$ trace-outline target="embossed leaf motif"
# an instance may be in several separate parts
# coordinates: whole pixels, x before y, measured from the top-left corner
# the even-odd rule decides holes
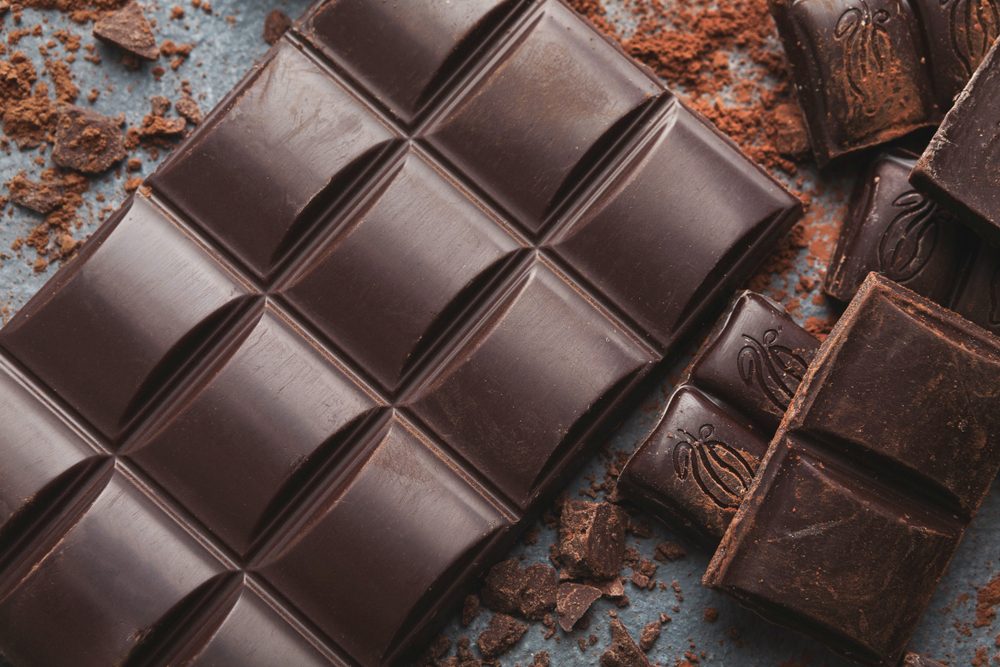
[[[886,26],[891,17],[885,9],[872,10],[867,0],[860,0],[858,5],[849,8],[840,16],[833,35],[837,41],[843,42],[844,64],[848,95],[856,104],[851,108],[860,110],[867,115],[874,115],[890,101],[891,97],[883,79],[892,51],[891,39]]]
[[[748,386],[756,384],[774,406],[783,412],[787,407],[799,384],[808,366],[807,362],[789,347],[778,344],[779,332],[774,329],[769,329],[764,334],[761,341],[748,334],[742,334],[745,344],[737,355],[737,364],[740,376]]]
[[[673,451],[673,460],[676,477],[681,480],[692,479],[702,492],[717,505],[724,509],[738,507],[742,497],[748,489],[755,473],[753,467],[735,448],[720,440],[713,438],[715,430],[712,424],[705,424],[699,430],[698,437],[683,429],[676,431],[684,440],[677,444]]]
[[[971,77],[995,40],[1000,36],[1000,0],[940,0],[941,6],[949,8],[949,19],[952,47],[962,65],[967,77]]]
[[[898,211],[880,239],[878,250],[879,271],[888,277],[898,282],[905,282],[916,276],[926,265],[932,256],[940,235],[940,222],[936,215],[937,209],[936,205],[918,191],[908,191],[897,197],[893,202],[893,209]]]

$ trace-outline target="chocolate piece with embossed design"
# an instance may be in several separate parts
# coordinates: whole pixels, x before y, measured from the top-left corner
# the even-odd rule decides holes
[[[832,647],[866,664],[898,665],[905,646],[964,533],[1000,468],[1000,338],[879,275],[872,273],[817,354],[797,392],[749,491],[715,554],[703,581],[730,594],[771,620],[814,634]]]
[[[898,150],[878,157],[859,181],[824,283],[824,290],[835,298],[848,302],[869,272],[875,271],[961,314],[979,325],[1000,333],[1000,250],[957,223],[953,216],[911,185],[907,179],[916,161],[916,155]]]
[[[631,458],[619,475],[618,486],[624,496],[668,523],[683,528],[708,545],[717,545],[749,486],[773,432],[819,344],[815,338],[797,325],[780,307],[761,295],[746,291],[738,297],[690,365],[686,383],[677,389],[668,401],[664,416]]]
[[[770,0],[771,8],[790,64],[816,158],[822,165],[840,155],[891,140],[919,128],[937,124],[941,114],[926,67],[916,15],[908,0]]]
[[[996,104],[1000,96],[1000,44],[992,50],[958,99],[917,164],[911,177],[913,184],[926,192],[960,216],[963,220],[987,237],[1000,242],[1000,105]]]
[[[316,5],[151,177],[144,187],[0,333],[0,651],[19,666],[74,664],[390,665],[406,660],[621,417],[654,369],[762,261],[801,212],[797,201],[574,12],[556,0],[332,0]],[[533,616],[549,603],[547,593],[524,603]]]
[[[807,123],[814,152],[821,165],[842,154],[889,141],[921,127],[936,125],[1000,33],[1000,0],[769,0],[788,57]]]

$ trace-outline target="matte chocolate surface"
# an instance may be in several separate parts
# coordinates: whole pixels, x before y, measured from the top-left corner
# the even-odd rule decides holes
[[[0,649],[15,665],[208,664],[389,664],[404,661],[594,444],[600,441],[657,362],[750,273],[801,212],[795,200],[561,2],[333,0],[315,6],[152,178],[0,334]]]
[[[704,583],[731,594],[775,622],[811,632],[835,648],[865,663],[895,666],[938,581],[1000,467],[1000,338],[875,274],[863,286],[810,367],[748,493],[710,564]]]
[[[750,485],[776,427],[820,343],[797,325],[780,307],[756,293],[743,292],[694,359],[685,382],[672,394],[662,419],[621,471],[617,486],[623,495],[668,523],[680,526],[714,548],[721,538]]]
[[[883,143],[919,128],[938,123],[1000,32],[1000,3],[996,0],[771,0],[771,6],[793,73],[815,155],[821,164],[848,152]]]
[[[984,235],[1000,244],[1000,104],[1000,47],[995,46],[950,111],[911,175],[913,184],[931,195]]]
[[[878,156],[859,181],[825,280],[824,290],[834,298],[849,301],[870,271],[875,271],[961,314],[984,328],[1000,333],[1000,250],[962,226],[945,210],[908,183],[908,178],[917,157],[900,150]]]

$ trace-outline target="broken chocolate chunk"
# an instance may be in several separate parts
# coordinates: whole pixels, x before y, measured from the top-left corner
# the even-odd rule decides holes
[[[491,619],[487,628],[478,636],[477,645],[483,656],[489,659],[502,655],[519,642],[528,629],[528,625],[506,614],[495,614]]]
[[[291,26],[292,22],[288,15],[278,9],[274,9],[266,16],[263,32],[263,38],[266,43],[273,46]]]
[[[596,601],[602,596],[602,592],[599,588],[585,584],[569,583],[561,583],[558,588],[556,607],[560,626],[565,632],[570,632]]]
[[[62,188],[48,183],[33,181],[27,178],[23,171],[14,177],[7,185],[10,196],[10,202],[42,214],[47,214],[60,206],[64,192]]]
[[[494,565],[485,579],[482,595],[482,601],[484,605],[495,612],[514,613],[518,610],[519,597],[524,584],[523,572],[517,559],[508,559]]]
[[[140,6],[136,2],[131,2],[122,8],[103,17],[95,23],[93,31],[94,36],[136,55],[149,60],[155,60],[159,58],[159,50],[149,22],[146,18]]]
[[[632,638],[620,620],[612,619],[611,627],[612,642],[608,649],[601,655],[600,661],[601,667],[650,667],[650,663],[640,648]]]
[[[126,156],[123,138],[116,119],[105,116],[90,110],[74,106],[69,106],[61,109],[58,120],[52,158],[57,165],[86,173],[99,173],[105,171]]]
[[[562,510],[559,532],[560,559],[569,574],[574,577],[589,577],[605,579],[617,576],[621,568],[624,551],[626,516],[621,509],[609,503],[595,503],[580,501],[567,501]]]
[[[536,620],[542,619],[547,612],[555,608],[558,583],[558,576],[554,569],[542,563],[537,563],[525,568],[523,578],[524,584],[518,597],[518,609],[523,616],[529,619]]]

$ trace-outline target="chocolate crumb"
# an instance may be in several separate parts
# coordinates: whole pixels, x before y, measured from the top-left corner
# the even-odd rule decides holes
[[[632,638],[620,620],[613,619],[610,626],[612,639],[611,645],[601,656],[600,661],[601,667],[650,667],[650,663],[640,648]]]
[[[176,101],[174,106],[177,113],[188,121],[193,125],[199,125],[203,119],[203,115],[199,105],[191,96],[186,96]]]
[[[686,550],[680,545],[674,542],[662,542],[656,546],[654,558],[658,561],[663,562],[670,562],[682,559],[687,556]]]
[[[565,632],[571,632],[576,625],[596,601],[602,597],[602,593],[600,589],[590,585],[573,583],[563,583],[558,586],[556,607],[560,626]]]
[[[21,172],[14,177],[7,185],[10,195],[10,202],[42,214],[46,214],[56,209],[62,204],[63,192],[62,188],[51,184],[29,180],[25,173]]]
[[[706,622],[711,623],[715,623],[719,617],[719,613],[717,609],[712,607],[707,607],[704,611],[703,617]]]
[[[477,645],[484,657],[491,659],[504,654],[520,641],[528,629],[528,625],[506,614],[495,614],[491,619],[487,628],[478,636]]]
[[[273,46],[291,26],[292,22],[288,15],[279,9],[274,9],[266,17],[263,30],[263,38],[266,43]]]
[[[621,568],[625,545],[625,528],[627,519],[621,508],[606,502],[596,503],[581,501],[567,501],[562,508],[559,531],[559,547],[560,559],[569,574],[574,577],[589,577],[599,579],[607,579],[617,576]]]
[[[159,58],[160,53],[150,24],[139,5],[135,2],[131,2],[119,10],[106,15],[95,23],[93,30],[94,36],[119,47],[130,53],[148,60],[155,60]]]
[[[550,657],[547,651],[541,651],[533,656],[533,660],[530,667],[550,667]]]
[[[80,107],[68,106],[61,111],[58,119],[52,159],[57,165],[86,173],[101,173],[126,157],[126,153],[122,135],[119,129],[117,120]]]
[[[463,605],[460,620],[462,627],[468,627],[478,616],[481,609],[480,598],[474,594],[466,595]]]
[[[656,621],[652,621],[644,626],[643,630],[641,631],[639,643],[640,648],[644,653],[648,653],[652,648],[658,639],[661,633],[661,624]]]

